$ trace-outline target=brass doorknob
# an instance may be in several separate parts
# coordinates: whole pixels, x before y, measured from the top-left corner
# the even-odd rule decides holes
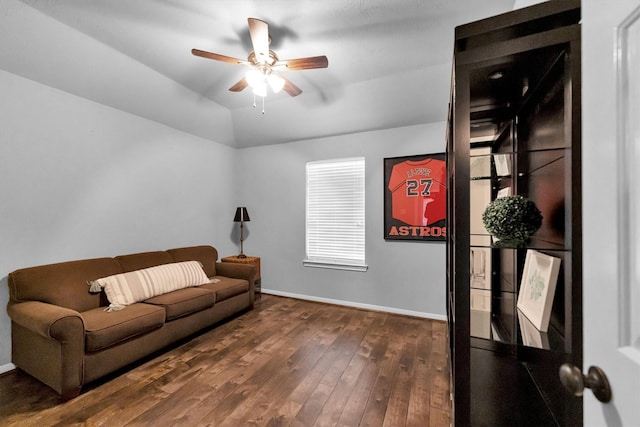
[[[579,368],[571,364],[566,363],[561,366],[559,370],[559,374],[560,380],[564,387],[572,394],[579,397],[583,395],[584,388],[590,388],[597,399],[605,404],[611,400],[612,394],[608,379],[602,369],[596,366],[589,367],[587,376],[583,375]]]

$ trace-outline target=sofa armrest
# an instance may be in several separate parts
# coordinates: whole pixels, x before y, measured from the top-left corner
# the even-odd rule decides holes
[[[10,302],[7,307],[7,312],[12,322],[12,360],[15,365],[49,386],[61,395],[64,400],[77,396],[83,383],[84,350],[85,344],[84,332],[85,327],[82,316],[77,311],[54,305],[37,301],[28,301],[18,303]]]
[[[248,281],[253,286],[257,272],[257,268],[255,266],[247,264],[242,264],[227,262],[216,262],[216,274],[222,276],[234,278],[244,279]]]
[[[51,338],[60,341],[70,341],[84,338],[84,322],[79,312],[71,309],[37,301],[28,301],[24,302],[11,304],[7,307],[7,312],[12,321],[25,328],[46,338]]]
[[[249,294],[251,307],[253,308],[255,300],[255,283],[257,272],[257,267],[249,264],[243,264],[228,262],[216,262],[216,275],[247,280],[249,284]]]

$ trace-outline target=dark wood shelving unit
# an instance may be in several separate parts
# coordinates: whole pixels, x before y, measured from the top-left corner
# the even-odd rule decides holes
[[[517,426],[582,425],[582,401],[571,396],[563,389],[558,377],[559,366],[564,362],[582,366],[581,200],[580,67],[580,2],[575,0],[552,1],[456,27],[450,108],[447,131],[448,193],[449,234],[447,241],[447,305],[454,421],[457,426]],[[500,247],[484,229],[480,216],[489,202],[506,194],[519,194],[534,201],[543,214],[543,225],[525,247]],[[548,331],[540,333],[516,308],[526,253],[530,248],[561,260]]]

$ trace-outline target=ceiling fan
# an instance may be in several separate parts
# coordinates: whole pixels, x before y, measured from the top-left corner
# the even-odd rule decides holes
[[[248,18],[249,31],[253,49],[249,54],[247,60],[240,59],[192,48],[193,55],[228,63],[245,65],[251,68],[244,77],[228,89],[233,92],[240,92],[250,85],[254,94],[263,97],[267,96],[267,86],[271,87],[274,92],[278,92],[282,89],[293,97],[303,93],[301,89],[281,75],[281,71],[315,69],[328,67],[328,60],[326,56],[317,56],[286,60],[280,60],[275,52],[268,48],[271,40],[267,23],[261,20],[253,18]]]

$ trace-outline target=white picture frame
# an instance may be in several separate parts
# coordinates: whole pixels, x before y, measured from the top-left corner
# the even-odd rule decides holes
[[[507,187],[500,189],[497,193],[496,199],[497,198],[498,198],[510,196],[512,195],[511,192],[511,187]]]
[[[526,316],[537,329],[542,332],[547,332],[553,301],[561,260],[558,258],[547,255],[535,250],[528,250],[526,255],[524,268],[520,286],[517,304],[517,308]]]
[[[494,162],[497,176],[511,176],[511,158],[509,154],[494,154]]]

